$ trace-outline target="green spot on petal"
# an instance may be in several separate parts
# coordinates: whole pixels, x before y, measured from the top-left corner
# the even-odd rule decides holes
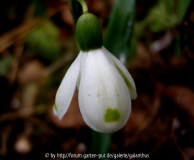
[[[119,111],[116,109],[114,109],[108,108],[105,115],[105,122],[110,123],[119,121],[120,117]]]
[[[58,111],[56,104],[54,104],[54,110],[57,111]]]
[[[130,82],[120,68],[116,65],[117,69],[123,78],[127,86],[130,91],[134,91],[134,89]]]

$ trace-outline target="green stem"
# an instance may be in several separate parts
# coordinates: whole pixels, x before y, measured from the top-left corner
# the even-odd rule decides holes
[[[88,12],[88,8],[86,2],[83,0],[77,0],[81,5],[83,10],[83,14],[89,13]]]

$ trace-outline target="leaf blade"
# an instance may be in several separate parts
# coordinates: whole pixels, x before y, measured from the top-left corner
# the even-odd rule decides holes
[[[126,65],[127,63],[130,59],[129,57],[130,57],[129,53],[131,50],[132,45],[131,44],[132,40],[134,23],[135,15],[135,0],[125,0],[119,1],[121,0],[116,0],[111,14],[110,20],[108,25],[104,42],[104,46],[113,54],[118,58]]]

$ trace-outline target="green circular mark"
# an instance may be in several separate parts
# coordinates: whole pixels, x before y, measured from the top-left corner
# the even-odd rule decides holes
[[[105,118],[105,122],[110,123],[114,122],[118,122],[120,118],[120,114],[118,110],[117,109],[113,109],[109,108],[106,110]]]

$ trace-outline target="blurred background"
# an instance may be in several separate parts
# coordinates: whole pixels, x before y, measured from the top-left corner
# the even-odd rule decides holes
[[[80,6],[72,0],[67,1],[63,0],[7,0],[0,2],[0,98],[0,159],[9,159],[33,160],[52,159],[45,157],[45,153],[126,153],[140,153],[149,154],[150,159],[194,160],[194,43],[194,0],[86,0],[89,11],[97,16],[102,27],[104,38],[104,45],[108,49],[124,63],[129,70],[136,83],[138,98],[132,101],[132,113],[125,127],[114,134],[103,134],[92,131],[84,122],[80,113],[77,98],[77,91],[66,114],[60,122],[53,114],[52,109],[56,92],[65,73],[80,51],[75,38],[75,22],[80,13]]]

